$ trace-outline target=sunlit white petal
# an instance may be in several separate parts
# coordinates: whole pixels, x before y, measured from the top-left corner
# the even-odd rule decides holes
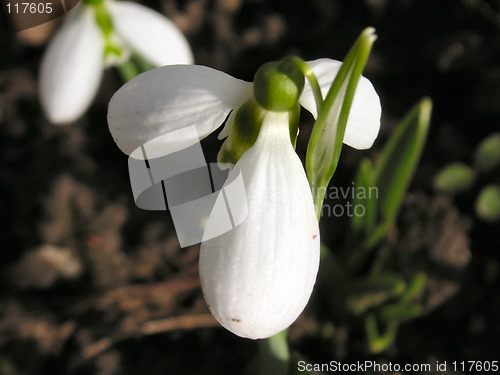
[[[287,328],[300,315],[308,301],[316,278],[319,262],[319,230],[310,190],[303,167],[290,142],[287,114],[267,113],[256,144],[242,156],[231,173],[242,173],[247,194],[248,216],[244,222],[230,232],[202,243],[199,263],[201,283],[206,301],[212,313],[223,326],[237,335],[253,339],[269,337]]]
[[[352,147],[359,149],[365,149],[371,147],[378,134],[380,126],[381,109],[380,100],[373,86],[369,80],[362,76],[358,83],[348,120],[344,137],[344,143]],[[314,72],[318,80],[324,98],[325,97],[332,83],[342,64],[341,62],[329,59],[317,59],[319,60],[309,61],[308,64]],[[317,114],[316,105],[309,82],[306,80],[304,91],[300,99],[301,105],[312,113],[316,119]]]
[[[63,26],[51,42],[46,51],[41,64],[39,85],[41,105],[46,115],[51,122],[58,124],[74,121],[83,114],[92,101],[99,86],[102,72],[103,48],[103,37],[95,22],[93,10],[89,7],[77,6],[72,10]]]
[[[236,79],[226,74],[204,66],[176,65],[157,68],[139,75],[127,83],[115,93],[110,102],[108,112],[108,123],[113,137],[118,146],[124,153],[129,154],[144,143],[170,132],[189,126],[195,125],[201,138],[205,137],[221,125],[231,110],[240,105],[250,98],[252,93],[252,84]]]
[[[109,7],[112,17],[114,26],[118,34],[128,46],[135,50],[150,62],[158,66],[174,64],[193,64],[193,59],[192,52],[186,39],[176,25],[165,17],[151,9],[135,3],[129,2],[110,2]]]

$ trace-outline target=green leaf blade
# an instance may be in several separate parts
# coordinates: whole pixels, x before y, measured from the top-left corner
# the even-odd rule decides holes
[[[429,127],[432,108],[432,101],[428,98],[423,98],[403,120],[390,139],[383,152],[376,167],[375,176],[375,184],[379,190],[379,226],[386,226],[392,224],[398,212],[407,189],[417,167],[426,139]]]
[[[365,195],[356,194],[353,204],[354,207],[361,205],[365,208],[365,215],[353,215],[351,224],[353,231],[353,235],[361,235],[369,230],[373,226],[376,215],[376,199],[371,194]],[[373,164],[370,159],[366,158],[361,161],[355,181],[355,191],[362,191],[366,192],[373,188],[374,172]]]

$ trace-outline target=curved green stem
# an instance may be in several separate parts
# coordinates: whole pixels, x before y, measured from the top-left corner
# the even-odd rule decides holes
[[[287,341],[287,336],[288,330],[285,330],[265,340],[261,340],[259,343],[258,362],[258,373],[262,375],[287,375],[289,370],[290,362],[290,354]]]
[[[287,58],[293,61],[293,62],[300,70],[308,80],[311,86],[316,103],[317,113],[319,113],[321,108],[323,104],[323,99],[320,86],[315,75],[313,71],[310,67],[305,61],[298,57],[294,56],[291,56]]]
[[[140,72],[139,68],[137,66],[132,59],[129,59],[117,65],[117,68],[124,82],[125,82],[129,81],[137,76]]]

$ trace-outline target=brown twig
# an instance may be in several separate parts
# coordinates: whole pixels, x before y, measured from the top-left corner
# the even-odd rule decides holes
[[[211,314],[194,314],[192,315],[186,315],[145,322],[140,328],[138,334],[143,335],[151,335],[163,333],[180,330],[187,330],[199,328],[205,328],[219,326],[219,324]],[[88,345],[83,349],[81,357],[82,361],[87,361],[92,359],[110,349],[120,342],[133,337],[130,335],[125,335],[121,334],[104,337]]]

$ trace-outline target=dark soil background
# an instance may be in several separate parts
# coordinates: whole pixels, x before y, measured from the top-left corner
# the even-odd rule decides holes
[[[169,214],[139,210],[134,204],[128,177],[127,157],[118,150],[109,133],[106,122],[107,102],[123,82],[113,68],[105,72],[99,94],[88,113],[76,123],[60,127],[49,124],[42,114],[37,93],[38,68],[50,26],[16,35],[6,27],[6,14],[1,14],[0,55],[0,279],[0,375],[43,374],[243,374],[257,353],[258,342],[241,339],[219,327],[206,308],[200,290],[197,269],[198,246],[180,250]],[[193,48],[196,62],[250,81],[260,64],[295,54],[307,60],[325,57],[341,60],[362,30],[368,26],[376,27],[378,38],[364,74],[372,81],[382,100],[383,112],[381,133],[372,150],[360,152],[345,147],[333,184],[350,187],[359,160],[366,155],[375,158],[399,119],[423,96],[432,97],[434,108],[428,142],[396,227],[388,244],[398,271],[405,275],[421,269],[429,278],[422,300],[424,315],[401,326],[396,342],[383,354],[370,354],[359,322],[339,320],[335,314],[334,286],[321,285],[321,278],[306,311],[290,329],[289,342],[294,357],[317,363],[375,360],[382,363],[448,363],[448,375],[451,361],[499,361],[500,319],[500,225],[484,224],[473,214],[475,191],[455,198],[434,193],[431,183],[438,170],[451,161],[471,162],[473,150],[483,137],[500,129],[500,2],[492,0],[408,0],[298,1],[229,0],[153,1],[142,3],[168,16],[184,31]],[[343,237],[346,219],[330,217],[321,221],[322,240],[335,252]],[[297,149],[303,159],[313,120],[304,113]],[[214,135],[203,142],[207,160],[214,160],[220,143]]]

